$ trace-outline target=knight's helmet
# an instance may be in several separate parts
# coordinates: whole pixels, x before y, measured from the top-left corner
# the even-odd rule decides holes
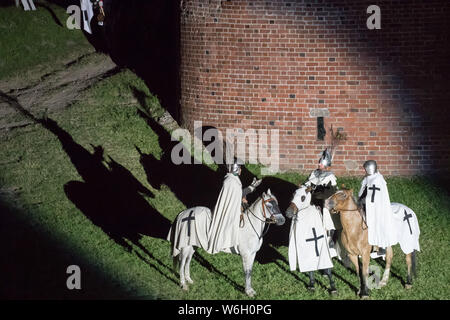
[[[237,158],[235,158],[233,163],[227,165],[228,167],[228,172],[233,174],[237,176],[238,174],[239,176],[239,171],[241,166],[243,165],[243,161]]]
[[[328,152],[328,148],[326,148],[322,153],[322,154],[319,160],[319,164],[323,164],[325,168],[326,167],[330,167],[332,163],[332,157],[329,151]]]
[[[377,172],[378,172],[377,165],[376,161],[374,160],[367,160],[363,165],[363,166],[365,170],[368,175],[371,175]]]

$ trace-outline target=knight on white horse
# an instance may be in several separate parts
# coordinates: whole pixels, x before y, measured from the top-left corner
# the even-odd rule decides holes
[[[247,203],[246,197],[250,192],[251,194],[262,181],[254,179],[251,185],[243,190],[239,177],[241,173],[241,163],[237,158],[232,165],[228,166],[228,172],[224,180],[223,185],[213,212],[212,221],[209,233],[209,238],[207,252],[213,254],[223,251],[229,253],[233,250],[237,251],[239,226],[239,222],[242,210],[242,205]]]
[[[261,181],[254,179],[252,184],[243,190],[238,176],[241,171],[240,165],[236,162],[229,168],[229,172],[226,176],[213,215],[209,208],[199,206],[185,210],[178,215],[169,232],[167,239],[171,242],[174,265],[180,261],[180,285],[184,290],[188,290],[188,283],[194,283],[190,276],[190,263],[197,246],[211,253],[226,252],[239,254],[242,258],[245,280],[245,293],[253,297],[256,293],[251,284],[251,278],[252,268],[257,251],[261,248],[265,232],[270,224],[283,225],[285,220],[278,206],[278,201],[269,189],[264,193],[250,206],[242,214],[242,221],[240,221],[241,213],[241,204],[247,194],[253,191]]]

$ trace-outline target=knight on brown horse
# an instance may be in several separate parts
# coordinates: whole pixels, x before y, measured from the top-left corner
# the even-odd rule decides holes
[[[383,230],[380,231],[380,226],[371,221],[374,217],[365,214],[364,207],[358,205],[357,201],[353,198],[353,190],[340,190],[325,201],[325,206],[329,209],[331,213],[339,213],[343,230],[340,238],[343,245],[347,251],[350,259],[355,266],[356,270],[361,282],[360,293],[361,297],[368,297],[369,292],[368,283],[368,279],[370,256],[372,245],[369,241],[370,236],[370,232],[379,232],[373,237],[379,240]],[[408,289],[412,287],[412,274],[415,274],[415,252],[421,250],[418,243],[420,231],[416,216],[411,209],[401,204],[391,203],[387,212],[377,213],[384,215],[388,214],[392,216],[389,221],[390,225],[385,227],[389,228],[391,233],[389,242],[377,243],[381,248],[386,247],[386,267],[381,281],[379,285],[382,287],[386,285],[388,281],[393,255],[393,251],[391,245],[400,242],[400,246],[406,255],[406,259],[408,270],[407,282],[405,287]],[[377,192],[383,185],[376,184],[370,185],[371,180],[366,181],[369,191]],[[358,256],[362,257],[362,270],[359,269]],[[372,194],[368,194],[370,201],[372,200]],[[397,240],[393,243],[388,243],[393,239]],[[366,169],[366,172],[370,173],[370,169]],[[366,162],[364,167],[368,167]],[[374,219],[381,218],[379,216]]]

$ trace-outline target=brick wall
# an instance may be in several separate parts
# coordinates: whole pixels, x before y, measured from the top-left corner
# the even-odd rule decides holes
[[[383,174],[392,175],[423,174],[450,168],[449,92],[450,74],[449,29],[450,6],[447,1],[267,1],[242,1],[186,0],[181,2],[180,48],[181,110],[182,122],[192,130],[194,120],[201,120],[204,126],[212,126],[224,131],[228,128],[278,129],[280,137],[280,168],[307,172],[316,168],[320,152],[329,140],[329,129],[331,125],[347,134],[347,140],[338,148],[332,168],[336,174],[360,175],[362,162],[369,159],[376,159]],[[367,6],[377,4],[381,9],[381,30],[367,30]],[[327,133],[325,141],[317,140],[317,115],[322,115]]]

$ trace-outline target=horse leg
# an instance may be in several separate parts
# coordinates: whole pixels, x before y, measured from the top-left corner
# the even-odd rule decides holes
[[[405,285],[405,289],[411,289],[412,287],[412,253],[410,253],[406,255],[407,271],[407,281]]]
[[[355,270],[359,280],[360,280],[360,288],[357,293],[359,295],[361,292],[361,287],[362,281],[361,283],[361,278],[359,270],[359,267],[358,256],[353,254],[348,254],[348,256],[350,260],[353,264],[355,266]]]
[[[363,252],[362,257],[362,264],[361,277],[362,275],[361,282],[361,298],[365,299],[369,297],[368,278],[369,273],[370,255],[370,247],[368,251],[367,249],[366,252]]]
[[[255,256],[256,253],[249,253],[251,254],[243,253],[241,252],[242,259],[243,263],[243,267],[245,276],[245,292],[248,296],[253,297],[256,293],[256,291],[252,288],[251,283],[251,278],[252,268]]]
[[[390,246],[386,248],[386,265],[380,285],[381,287],[386,286],[387,283],[389,279],[390,272],[390,268],[392,263],[393,255],[393,250],[391,246]]]
[[[330,284],[330,288],[329,290],[331,294],[336,294],[337,292],[337,288],[336,290],[335,284],[332,277],[332,270],[333,269],[329,268],[325,270],[325,274],[328,276]]]
[[[185,267],[188,254],[188,247],[184,247],[186,248],[182,248],[180,254],[180,272],[179,270],[180,278],[180,285],[183,290],[187,291],[188,289],[188,287],[185,280]]]
[[[310,281],[308,286],[308,290],[313,291],[315,291],[315,282],[314,271],[309,271],[309,279]]]
[[[188,249],[188,255],[186,260],[185,271],[185,277],[186,281],[190,284],[192,284],[194,283],[190,276],[190,264],[195,251],[193,246],[189,246]]]

